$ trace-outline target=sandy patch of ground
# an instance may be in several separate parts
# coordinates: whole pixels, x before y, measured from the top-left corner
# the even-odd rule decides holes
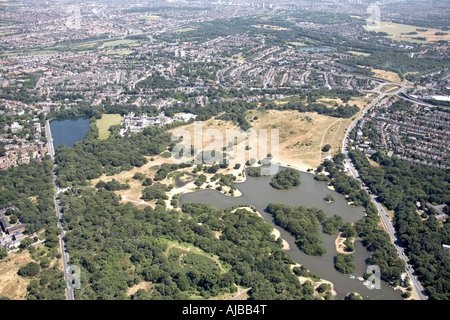
[[[155,156],[152,162],[148,156],[149,162],[139,168],[136,167],[129,171],[125,171],[115,175],[111,176],[102,175],[100,178],[91,180],[92,185],[95,186],[99,181],[108,182],[114,179],[120,183],[130,185],[130,189],[114,192],[122,197],[121,203],[131,202],[135,204],[138,208],[142,209],[148,206],[155,207],[156,200],[150,201],[145,201],[141,199],[143,190],[146,186],[142,186],[142,180],[132,179],[136,173],[141,173],[153,180],[158,167],[165,163],[174,163],[172,157],[164,158],[160,156]],[[173,177],[169,176],[175,172],[191,172],[195,167],[187,167],[171,172],[166,179],[157,182],[168,185],[173,184],[173,189],[166,193],[169,198],[166,202],[167,209],[179,209],[172,207],[170,203],[174,195],[179,195],[203,189],[214,189],[219,186],[219,180],[211,181],[211,179],[215,174],[200,172],[197,174],[203,174],[207,177],[207,181],[198,188],[193,181],[182,187],[177,188],[174,183]],[[244,182],[246,178],[244,165],[237,169],[231,167],[223,169],[219,169],[217,172],[225,175],[230,174],[234,175],[237,179],[233,182]],[[229,192],[231,187],[223,186],[221,191],[224,195],[237,197],[242,195],[238,189],[234,189],[233,196]]]
[[[259,157],[277,153],[271,147],[271,134],[278,130],[278,148],[279,160],[273,162],[288,165],[301,171],[317,168],[323,160],[323,156],[333,154],[340,150],[347,129],[353,121],[352,119],[359,116],[359,112],[351,119],[335,118],[318,114],[314,112],[301,113],[294,110],[266,110],[258,109],[247,111],[247,119],[258,134],[254,139],[246,138],[236,142],[233,152],[227,154],[236,157],[241,156],[246,161],[255,157],[256,153],[265,148],[266,154],[262,151]],[[221,133],[221,141],[217,141],[213,138],[202,139],[201,144],[203,150],[208,150],[207,146],[216,142],[225,148],[227,130],[238,130],[238,127],[229,122],[211,119],[201,123],[203,136],[208,129],[214,129]],[[372,96],[348,101],[350,105],[356,105],[362,109],[370,103]],[[199,134],[194,136],[194,124],[189,124],[178,129],[187,129],[191,134],[190,144],[194,146],[194,137],[198,138]],[[340,105],[344,103],[339,99],[329,99],[325,98],[320,100],[333,108],[336,103]],[[267,139],[261,139],[262,144],[258,143],[261,136],[262,130],[267,130]],[[326,153],[321,151],[325,144],[329,144],[333,147]],[[284,100],[274,100],[276,104],[280,105],[287,102]]]
[[[153,287],[153,283],[145,281],[143,281],[138,284],[137,284],[132,287],[127,289],[127,293],[126,291],[127,296],[130,296],[134,294],[139,290],[142,289],[146,291],[147,291]]]
[[[282,250],[287,250],[285,251],[291,250],[291,248],[289,244],[286,240],[282,239],[283,246]],[[275,239],[281,238],[281,235],[279,230],[275,228],[274,228],[272,232],[272,234],[277,238]]]
[[[24,278],[18,275],[17,272],[21,266],[33,261],[27,249],[25,251],[15,254],[11,254],[6,257],[0,261],[0,297],[6,296],[13,300],[24,300],[26,296],[27,292],[27,287],[29,284],[30,280]]]
[[[323,283],[327,283],[330,284],[331,288],[332,297],[334,298],[337,294],[335,290],[334,289],[334,284],[328,280],[322,279],[319,281],[315,281],[314,279],[306,277],[302,277],[300,276],[298,277],[301,284],[306,283],[304,282],[308,281],[312,282],[313,285],[315,290],[319,286]],[[294,265],[291,265],[291,269],[293,269],[295,267],[301,267],[301,264],[298,264],[298,263]],[[314,295],[320,295],[315,291]]]
[[[114,192],[122,197],[121,203],[130,202],[135,203],[137,207],[142,209],[147,206],[153,206],[156,201],[148,202],[144,201],[140,199],[142,195],[142,190],[146,187],[142,186],[142,180],[138,180],[131,178],[137,173],[143,173],[148,177],[153,179],[156,172],[153,167],[159,166],[164,163],[172,163],[171,158],[163,158],[160,156],[156,156],[152,162],[148,156],[149,162],[141,167],[136,167],[129,171],[124,171],[118,174],[111,176],[102,175],[100,178],[91,180],[92,185],[95,186],[99,181],[108,182],[115,179],[122,184],[129,184],[131,189],[125,190],[121,190]]]
[[[282,111],[276,110],[259,110],[249,110],[247,117],[259,136],[262,130],[267,130],[267,138],[263,142],[265,146],[265,154],[256,155],[256,151],[260,150],[261,146],[256,139],[243,138],[235,141],[233,153],[227,153],[232,157],[242,156],[242,149],[245,154],[238,162],[246,161],[257,156],[265,157],[272,152],[271,143],[271,134],[273,129],[278,130],[278,150],[279,158],[273,162],[283,166],[288,166],[303,172],[317,168],[322,163],[324,155],[331,155],[339,151],[347,129],[352,122],[352,118],[346,119],[329,117],[312,112],[305,113],[289,110]],[[115,192],[122,196],[122,202],[131,202],[142,208],[149,206],[154,206],[155,201],[147,202],[141,199],[143,187],[141,180],[131,179],[135,173],[142,173],[153,179],[156,171],[155,167],[165,163],[173,163],[173,158],[157,156],[142,167],[111,176],[104,175],[91,181],[94,186],[100,180],[106,182],[116,179],[121,183],[126,183],[130,185],[130,189]],[[238,130],[238,127],[227,121],[210,119],[201,123],[203,136],[199,144],[203,150],[211,150],[216,141],[221,147],[225,147],[227,130]],[[193,192],[199,189],[215,189],[218,185],[217,181],[211,183],[210,179],[214,174],[201,173],[207,175],[207,181],[199,188],[192,182],[180,188],[174,187],[168,194],[170,200],[166,200],[167,208],[171,208],[170,201],[174,195]],[[242,173],[244,169],[243,162],[240,169],[233,169],[233,163],[228,169],[219,169],[218,173],[235,175],[238,179],[234,182],[243,182],[247,178]],[[198,139],[199,133],[195,134],[194,123],[177,128],[191,133],[191,140],[186,139],[186,145],[194,145],[194,137]],[[349,105],[356,105],[362,108],[368,105],[371,99],[366,97],[349,101]],[[222,141],[217,141],[213,136],[205,137],[205,133],[209,129],[214,129],[221,137]],[[323,99],[326,103],[334,105],[336,103],[341,104],[340,99]],[[321,151],[325,144],[329,144],[333,147],[326,153]],[[173,178],[168,178],[160,182],[168,185],[173,183]],[[221,192],[229,196],[229,187],[223,186]],[[236,189],[233,196],[241,196],[240,191]],[[191,167],[177,170],[178,171],[192,171]],[[354,118],[358,117],[359,113]]]
[[[346,239],[347,238],[342,237],[341,234],[339,234],[335,241],[336,249],[338,253],[349,254],[354,253],[352,252],[346,251],[346,246],[344,243]],[[352,242],[353,245],[355,240],[355,239],[353,239]]]
[[[304,113],[300,113],[297,111],[287,111],[269,110],[263,113],[259,111],[253,111],[253,115],[257,116],[257,120],[251,122],[253,126],[256,130],[265,129],[269,132],[273,129],[278,130],[279,136],[279,143],[278,152],[280,165],[289,166],[305,172],[309,169],[317,168],[323,160],[323,156],[333,154],[341,148],[342,141],[345,136],[346,130],[353,120],[329,117],[312,112]],[[362,100],[358,101],[350,101],[351,105],[356,104],[361,107],[367,104]],[[331,148],[329,152],[325,153],[321,151],[326,144],[330,144]]]
[[[389,71],[378,69],[373,69],[371,70],[375,73],[375,77],[376,77],[387,80],[388,81],[401,84],[405,83],[405,81],[402,81],[397,73]]]

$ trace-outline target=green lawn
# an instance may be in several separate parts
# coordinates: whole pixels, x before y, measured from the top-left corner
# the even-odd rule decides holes
[[[108,130],[111,126],[121,124],[123,120],[123,117],[119,114],[103,114],[101,119],[97,120],[96,123],[97,127],[99,130],[99,139],[106,139],[108,138],[110,133]]]
[[[172,31],[178,33],[179,33],[191,31],[196,30],[196,28],[190,27],[186,27],[188,28],[183,28]]]
[[[443,35],[439,36],[435,35],[436,32],[444,32],[440,29],[428,28],[423,28],[415,26],[395,23],[387,22],[381,22],[380,29],[374,31],[381,32],[385,32],[389,35],[386,37],[398,41],[403,41],[419,43],[428,43],[437,41],[442,40],[449,40],[450,36],[446,31],[447,35]],[[419,37],[425,38],[428,40],[424,41],[413,39]],[[411,32],[414,32],[418,34],[407,34]],[[367,30],[369,29],[366,26],[363,27]],[[423,29],[428,31],[417,31]]]

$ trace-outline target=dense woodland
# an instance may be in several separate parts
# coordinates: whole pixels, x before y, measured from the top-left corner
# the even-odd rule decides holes
[[[378,200],[384,204],[388,209],[394,211],[394,225],[418,276],[427,293],[431,299],[443,299],[448,300],[450,296],[450,256],[442,249],[442,244],[450,244],[450,226],[447,220],[440,222],[436,220],[432,212],[426,210],[426,203],[445,204],[450,205],[450,172],[413,164],[395,157],[390,158],[380,150],[371,157],[381,166],[377,167],[371,165],[363,153],[356,151],[351,151],[350,155],[352,160],[365,183],[378,196]],[[420,202],[419,208],[415,205]],[[422,215],[418,210],[422,210]]]
[[[58,176],[57,181],[60,187],[65,187],[76,185],[87,185],[87,180],[98,178],[103,174],[114,174],[147,164],[148,160],[145,156],[153,156],[159,154],[168,148],[171,142],[171,135],[165,132],[165,129],[158,127],[146,127],[142,133],[133,134],[129,137],[123,137],[117,134],[112,134],[108,139],[104,140],[97,139],[98,135],[98,130],[95,123],[91,123],[86,137],[83,141],[78,143],[72,148],[68,148],[63,145],[59,146],[56,151],[55,162],[57,164],[56,171]]]
[[[401,275],[405,270],[405,262],[398,257],[397,252],[387,233],[379,227],[380,219],[376,206],[372,202],[370,197],[357,180],[349,176],[343,172],[343,161],[345,156],[339,153],[333,157],[333,161],[325,160],[320,168],[330,174],[324,180],[317,175],[318,179],[328,181],[334,187],[336,191],[346,196],[348,202],[354,205],[360,205],[364,208],[366,215],[355,223],[355,228],[357,236],[363,240],[363,243],[371,253],[370,263],[374,265],[379,265],[382,278],[387,281],[396,284],[400,283]],[[337,220],[334,220],[337,226],[341,223]],[[344,227],[340,230],[345,231]]]
[[[18,208],[14,213],[19,219],[21,223],[25,223],[27,233],[32,234],[35,232],[43,230],[52,225],[56,225],[56,215],[55,206],[53,198],[54,193],[51,173],[52,169],[52,161],[48,159],[40,163],[34,160],[27,164],[21,165],[0,171],[0,208],[5,208],[10,206],[14,206]]]
[[[316,208],[296,207],[289,206],[281,203],[276,204],[271,204],[266,208],[266,212],[273,215],[275,223],[295,236],[296,240],[296,244],[300,250],[309,255],[322,255],[326,252],[326,248],[321,245],[322,239],[319,232],[320,222],[325,216],[324,212]]]
[[[172,299],[209,298],[226,294],[234,295],[237,290],[236,285],[251,289],[248,293],[251,299],[313,299],[310,285],[301,285],[289,266],[295,262],[281,249],[281,241],[274,238],[271,234],[273,227],[267,224],[253,212],[241,208],[231,215],[229,210],[217,210],[211,205],[185,203],[183,212],[168,210],[158,204],[154,210],[150,206],[141,211],[131,204],[120,204],[118,195],[103,189],[97,192],[87,189],[73,192],[69,191],[62,197],[67,243],[72,263],[82,268],[82,289],[75,292],[77,299]],[[150,283],[149,290],[140,289],[127,297],[127,290],[143,281]]]
[[[40,163],[34,160],[28,164],[24,164],[0,171],[0,209],[12,206],[19,208],[13,212],[9,209],[6,213],[9,217],[11,223],[17,219],[26,226],[24,233],[33,237],[22,239],[19,250],[29,250],[34,262],[20,268],[18,275],[30,280],[26,298],[30,300],[42,299],[55,300],[65,299],[64,293],[65,283],[63,275],[59,268],[58,259],[62,256],[58,253],[59,243],[58,236],[61,230],[56,227],[57,219],[54,201],[54,195],[52,177],[52,163],[49,158]],[[32,235],[39,232],[39,240],[46,240],[39,250],[29,245],[36,242],[38,238]],[[0,260],[7,258],[6,251],[0,250]]]
[[[277,173],[272,179],[270,183],[271,186],[276,189],[282,190],[289,189],[293,187],[300,186],[301,182],[300,178],[300,174],[297,170],[291,169],[287,168],[289,169],[284,169]]]

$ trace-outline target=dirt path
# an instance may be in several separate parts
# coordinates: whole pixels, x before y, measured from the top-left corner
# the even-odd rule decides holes
[[[238,286],[237,285],[238,291],[238,293],[229,300],[246,300],[246,297],[240,297],[243,295],[247,294],[247,293],[251,288],[244,289]]]
[[[150,206],[152,205],[144,201],[140,201],[129,199],[128,200],[127,195],[123,195],[125,196],[122,196],[122,201],[131,202],[144,205],[149,206]]]
[[[328,132],[336,123],[341,122],[343,121],[339,119],[330,124],[325,130],[322,136],[322,138],[319,147],[321,150],[323,147],[324,141],[326,137]],[[319,163],[323,162],[322,161],[322,155],[323,154],[319,153],[318,158]],[[340,126],[339,127],[340,129]]]

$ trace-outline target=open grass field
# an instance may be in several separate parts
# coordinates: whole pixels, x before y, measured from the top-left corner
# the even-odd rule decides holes
[[[149,162],[143,166],[138,168],[136,167],[129,171],[124,171],[118,174],[113,176],[109,176],[103,175],[100,178],[91,180],[92,186],[94,186],[100,181],[108,182],[115,178],[118,181],[122,184],[129,184],[131,189],[116,191],[115,193],[122,196],[122,203],[129,202],[135,204],[138,208],[142,209],[148,206],[154,207],[156,201],[148,202],[144,201],[140,199],[142,195],[142,190],[146,187],[142,186],[142,180],[137,180],[132,178],[135,173],[142,173],[147,177],[153,179],[155,174],[159,167],[163,163],[171,163],[171,158],[166,159],[159,156],[158,157],[154,157],[154,161],[150,161],[151,157],[148,157]]]
[[[400,87],[396,85],[394,85],[388,84],[390,85],[386,85],[380,90],[384,93],[387,93],[395,91],[399,89]]]
[[[305,43],[301,42],[289,42],[289,44],[294,46],[297,47],[302,47],[307,46]]]
[[[376,73],[375,74],[374,76],[378,78],[384,79],[391,82],[396,83],[403,83],[405,82],[401,80],[400,76],[396,73],[395,72],[378,69],[373,69],[372,67],[372,72]]]
[[[353,51],[349,51],[347,52],[357,56],[369,56],[372,54],[368,53]]]
[[[175,30],[172,32],[179,33],[187,32],[191,31],[196,30],[196,28],[190,27],[185,27],[187,28],[183,28]]]
[[[257,25],[252,25],[252,27],[259,28],[267,29],[272,30],[277,30],[281,31],[284,30],[288,30],[288,28],[284,28],[284,27],[270,25],[264,24],[259,24]]]
[[[230,58],[228,58],[226,59],[230,61],[232,60],[236,60],[241,62],[245,62],[247,60],[243,57],[242,53],[237,53],[239,54],[234,55]]]
[[[248,111],[246,117],[258,134],[260,129],[267,129],[268,136],[267,143],[267,152],[270,153],[271,142],[270,138],[271,130],[277,129],[279,133],[279,161],[281,165],[288,165],[299,170],[304,171],[317,168],[323,160],[323,156],[335,154],[340,148],[347,129],[357,115],[348,119],[331,117],[318,114],[314,112],[305,113],[289,110],[272,110],[258,109]],[[116,194],[120,194],[123,202],[130,202],[141,208],[148,206],[154,207],[156,201],[145,201],[141,199],[143,188],[142,181],[133,179],[134,173],[143,173],[146,177],[153,178],[160,165],[164,163],[173,163],[172,158],[160,155],[155,157],[142,167],[122,172],[113,176],[104,176],[91,181],[92,187],[100,180],[106,182],[115,179],[121,183],[130,185],[130,189],[117,191]],[[202,145],[202,150],[211,150],[207,147],[216,141],[213,137],[207,138],[205,134],[209,128],[216,130],[222,138],[221,146],[226,146],[226,136],[227,130],[240,130],[237,126],[228,121],[212,119],[202,122],[202,130],[203,134]],[[192,182],[180,188],[174,188],[168,195],[195,191],[195,186]],[[361,109],[369,104],[372,99],[367,97],[349,101],[350,105],[357,104]],[[237,142],[234,149],[234,156],[237,156],[237,150],[239,146],[246,145],[259,146],[255,141],[251,141],[247,138]],[[239,182],[246,177],[238,177],[241,169],[233,170],[231,167],[227,169],[219,169],[220,173],[237,175]],[[191,135],[191,144],[194,144],[194,124],[192,123],[172,130],[186,129]],[[342,104],[341,99],[319,99],[319,101],[328,104],[331,108],[336,104]],[[161,183],[166,184],[175,184],[177,173],[172,173]],[[326,154],[320,150],[328,143],[333,147]],[[250,150],[245,150],[245,161],[250,159]],[[276,102],[280,104],[286,103],[282,100]],[[188,169],[179,169],[183,171],[191,171]]]
[[[380,28],[375,31],[380,32],[384,32],[388,34],[387,38],[390,38],[394,40],[405,41],[420,43],[428,43],[437,41],[442,40],[450,41],[450,33],[439,29],[427,28],[423,28],[409,25],[387,22],[382,22]],[[436,35],[435,32],[444,32],[448,35]],[[417,40],[416,37],[426,38],[426,41]],[[423,30],[428,30],[426,31],[419,31],[416,29]],[[415,34],[407,34],[409,33],[417,33]],[[366,25],[365,27],[366,31],[367,29]]]
[[[84,50],[93,48],[99,43],[97,42],[88,42],[90,43],[81,44],[73,46],[72,45],[72,49],[77,50],[81,50],[79,49]]]
[[[97,127],[99,130],[99,139],[106,139],[108,138],[110,133],[108,130],[111,126],[121,124],[123,120],[123,117],[119,114],[103,114],[101,119],[97,120],[96,123]]]
[[[21,300],[25,299],[27,291],[27,287],[29,284],[30,280],[24,278],[18,275],[17,272],[21,266],[33,261],[30,255],[28,249],[24,251],[16,254],[11,254],[7,257],[1,260],[0,261],[0,297],[5,296],[12,300]]]
[[[306,113],[300,113],[296,111],[287,111],[256,109],[247,112],[247,119],[255,130],[267,129],[268,134],[268,150],[270,153],[270,133],[273,128],[279,130],[279,150],[280,162],[286,164],[290,164],[301,170],[314,169],[322,162],[324,154],[321,150],[325,144],[330,144],[333,148],[326,154],[332,154],[336,152],[340,149],[346,130],[353,120],[349,119],[335,118],[318,114],[314,112]],[[239,128],[228,122],[211,119],[203,123],[203,132],[210,128],[219,130],[222,134],[223,138],[223,145],[225,146],[225,136],[227,128],[236,130]],[[359,98],[348,103],[351,105],[355,104],[361,108],[368,105],[372,99],[368,98]],[[322,102],[332,107],[337,103],[339,106],[343,102],[339,99],[321,99],[317,102]],[[180,127],[189,130],[193,139],[193,130],[194,124]],[[214,140],[203,141],[203,148]],[[281,100],[275,103],[282,104],[286,102]],[[246,154],[246,160],[249,160],[249,154]],[[241,142],[249,144],[249,140]]]

